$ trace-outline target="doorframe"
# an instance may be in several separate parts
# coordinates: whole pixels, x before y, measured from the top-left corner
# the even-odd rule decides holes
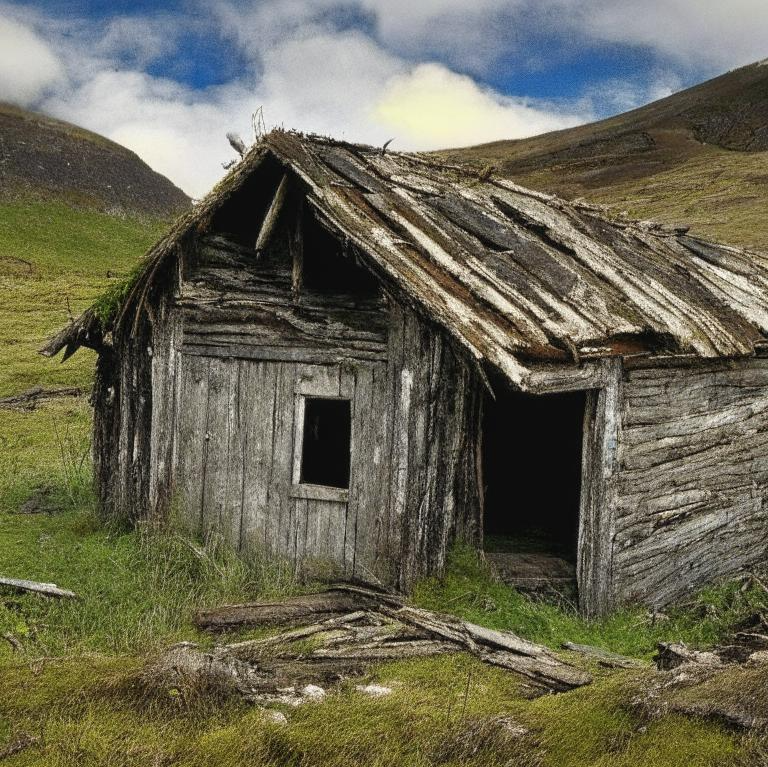
[[[609,612],[614,605],[613,574],[613,545],[615,534],[616,480],[618,472],[618,452],[622,391],[623,364],[620,358],[607,358],[588,362],[579,368],[554,366],[532,370],[525,387],[516,387],[523,391],[534,395],[557,394],[578,391],[585,391],[586,397],[582,434],[581,481],[576,568],[579,611],[590,617],[597,617]],[[485,501],[482,482],[483,416],[482,412],[477,432],[479,442],[478,483],[480,494],[480,528],[485,540]]]

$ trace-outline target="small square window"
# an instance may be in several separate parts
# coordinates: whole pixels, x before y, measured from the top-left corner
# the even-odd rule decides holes
[[[300,482],[304,484],[310,484],[341,488],[348,488],[350,473],[351,417],[350,401],[342,399],[312,398],[306,397],[305,401]]]

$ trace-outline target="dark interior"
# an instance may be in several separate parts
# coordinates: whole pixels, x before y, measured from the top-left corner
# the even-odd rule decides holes
[[[301,483],[320,485],[341,488],[349,488],[350,464],[351,417],[350,401],[341,399],[307,398],[305,402],[305,408],[301,472]]]
[[[379,282],[370,271],[355,262],[350,252],[345,252],[338,240],[326,230],[314,216],[305,215],[303,223],[305,247],[303,262],[302,287],[304,293],[312,293],[349,296],[362,300],[377,298],[379,291]]]
[[[583,424],[586,392],[534,396],[506,389],[497,391],[495,400],[489,397],[485,405],[483,428],[483,480],[485,491],[485,547],[487,551],[532,552],[549,554],[576,562],[580,504]]]

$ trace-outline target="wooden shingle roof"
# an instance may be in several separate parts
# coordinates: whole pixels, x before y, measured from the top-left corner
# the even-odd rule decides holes
[[[643,354],[699,358],[740,357],[756,354],[768,335],[768,256],[697,240],[681,230],[666,230],[650,223],[609,220],[600,209],[534,192],[490,175],[438,163],[422,155],[396,153],[278,130],[265,136],[224,180],[150,252],[144,279],[151,279],[154,265],[174,251],[182,236],[212,214],[257,169],[266,154],[274,155],[302,184],[307,201],[329,225],[370,259],[371,264],[477,359],[494,365],[518,383],[531,361],[579,362],[588,358]],[[57,350],[77,339],[71,334],[61,339]],[[130,295],[122,313],[130,311]]]

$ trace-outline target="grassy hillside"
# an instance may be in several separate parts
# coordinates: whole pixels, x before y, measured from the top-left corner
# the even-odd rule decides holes
[[[71,124],[0,102],[0,189],[6,198],[12,195],[31,196],[44,200],[57,199],[78,207],[89,207],[115,214],[167,217],[186,209],[190,202],[187,196],[166,178],[155,172],[133,152],[101,136]]]
[[[59,200],[14,199],[0,202],[0,345],[3,361],[0,371],[0,397],[18,393],[35,386],[50,388],[69,386],[90,387],[95,356],[86,349],[64,364],[42,358],[36,353],[44,341],[90,304],[111,283],[124,276],[168,224],[157,219],[112,215],[88,208],[73,208]]]
[[[732,581],[707,590],[662,619],[640,608],[625,609],[599,622],[584,621],[570,606],[535,602],[494,581],[471,551],[454,551],[447,578],[420,583],[413,598],[417,605],[453,613],[486,626],[511,630],[556,649],[565,640],[587,643],[640,658],[646,665],[629,671],[607,671],[574,655],[568,659],[594,673],[594,684],[574,692],[533,699],[522,678],[461,654],[377,665],[365,678],[344,681],[321,702],[279,707],[284,719],[229,697],[207,697],[185,690],[160,688],[149,698],[138,680],[155,655],[169,644],[184,640],[210,645],[214,639],[195,630],[190,617],[197,607],[294,593],[313,585],[296,583],[291,567],[276,561],[245,562],[215,539],[206,548],[171,531],[109,529],[98,523],[90,481],[90,409],[85,398],[62,398],[25,410],[0,410],[0,575],[49,581],[77,591],[79,600],[59,601],[0,589],[0,760],[4,767],[241,767],[463,766],[488,767],[711,767],[765,764],[766,740],[726,728],[710,719],[663,713],[653,717],[642,706],[656,677],[647,661],[659,639],[683,640],[699,648],[717,641],[744,617],[767,607],[765,593]],[[82,350],[63,366],[36,353],[43,340],[89,304],[107,285],[127,273],[167,224],[156,217],[115,211],[40,188],[33,194],[16,191],[0,201],[0,397],[33,387],[90,386],[94,356]],[[734,697],[743,689],[767,687],[768,668],[747,669],[738,680],[706,693]],[[393,693],[381,699],[367,698],[354,688],[363,681],[389,686]]]
[[[449,160],[496,167],[498,173],[524,185],[572,198],[583,197],[642,218],[654,218],[670,224],[690,224],[699,235],[753,248],[768,249],[768,221],[764,215],[768,184],[768,65],[756,64],[730,73],[647,106],[600,122],[522,140],[499,142],[439,153]]]

